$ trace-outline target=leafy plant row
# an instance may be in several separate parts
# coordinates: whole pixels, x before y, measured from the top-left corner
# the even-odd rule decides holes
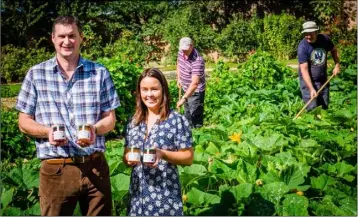
[[[228,66],[221,62],[216,65],[215,71],[208,80],[205,106],[206,126],[193,130],[195,155],[194,164],[188,167],[179,167],[185,215],[313,215],[334,215],[357,216],[357,126],[356,62],[343,64],[342,73],[331,81],[331,102],[329,110],[323,110],[319,107],[296,120],[292,119],[303,106],[298,87],[297,74],[277,63],[273,57],[264,52],[257,52],[234,72],[228,71]],[[21,215],[40,214],[37,194],[39,162],[35,159],[29,162],[17,161],[16,167],[7,165],[3,174],[2,199],[2,215],[16,214]],[[117,140],[107,143],[106,156],[109,162],[114,205],[114,215],[124,215],[126,211],[130,171],[122,162],[123,140]],[[177,94],[174,84],[171,84],[171,94]]]

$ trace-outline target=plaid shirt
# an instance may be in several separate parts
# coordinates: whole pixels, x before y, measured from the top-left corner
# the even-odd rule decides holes
[[[101,152],[105,152],[104,136],[98,136],[95,143],[87,147],[83,148],[76,143],[78,126],[84,124],[94,124],[100,120],[102,113],[116,109],[120,104],[112,79],[107,69],[103,66],[84,59],[80,57],[78,65],[71,79],[67,80],[61,72],[57,63],[56,57],[55,57],[30,68],[24,80],[19,94],[17,100],[16,109],[24,113],[34,116],[35,121],[45,126],[51,126],[57,124],[65,125],[66,133],[69,143],[61,147],[57,147],[49,143],[47,139],[36,139],[37,156],[41,159],[76,156],[89,155],[97,151]]]

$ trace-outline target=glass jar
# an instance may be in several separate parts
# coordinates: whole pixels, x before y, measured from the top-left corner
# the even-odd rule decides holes
[[[130,152],[128,152],[128,161],[131,162],[140,162],[141,156],[141,152],[139,148],[131,147],[130,150]]]
[[[89,124],[83,124],[85,125],[80,125],[78,129],[78,134],[77,136],[79,141],[85,143],[90,143],[91,135],[91,128]]]
[[[57,142],[61,142],[65,141],[66,138],[65,133],[65,127],[62,125],[55,125],[52,127],[53,131],[53,140]]]
[[[146,163],[154,163],[156,160],[156,150],[153,148],[149,148],[145,149],[145,150],[143,154],[143,162]]]

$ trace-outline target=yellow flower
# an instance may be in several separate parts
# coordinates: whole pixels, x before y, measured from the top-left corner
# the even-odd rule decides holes
[[[233,133],[230,137],[229,135],[230,140],[235,142],[240,143],[241,142],[241,138],[242,132],[238,133]]]

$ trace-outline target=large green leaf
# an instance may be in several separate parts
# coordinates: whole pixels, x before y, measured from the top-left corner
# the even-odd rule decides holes
[[[23,168],[22,172],[23,176],[23,182],[25,185],[27,189],[36,188],[39,186],[39,175],[38,171],[30,170]]]
[[[194,187],[187,193],[188,200],[187,201],[187,202],[195,205],[211,204],[215,204],[220,203],[220,197],[217,195],[211,194],[201,191]]]
[[[209,160],[210,155],[206,153],[197,153],[195,150],[194,158],[194,162],[199,163],[205,164],[208,163],[208,158]]]
[[[3,216],[23,216],[24,214],[24,213],[20,208],[14,207],[10,207],[6,209],[4,209],[3,214]]]
[[[198,164],[193,164],[190,166],[183,167],[183,171],[181,172],[185,173],[192,174],[202,175],[206,173],[207,171],[206,167],[202,165]]]
[[[38,216],[41,215],[40,204],[38,201],[37,203],[28,209],[26,211],[26,215],[34,216]]]
[[[352,216],[352,211],[351,213],[350,209],[346,210],[346,206],[342,207],[345,209],[341,209],[338,205],[334,203],[334,197],[330,195],[325,195],[321,202],[318,202],[312,203],[313,212],[315,215],[322,216]],[[353,209],[354,216],[356,216],[356,210],[354,211]]]
[[[1,202],[2,208],[6,208],[11,201],[12,201],[13,197],[14,189],[13,188],[6,190],[5,189],[1,192],[3,192],[1,196]]]
[[[289,190],[288,186],[284,183],[282,182],[276,182],[274,183],[264,184],[263,187],[257,189],[257,191],[261,194],[263,198],[277,205],[278,204],[279,204],[281,199]]]
[[[357,216],[357,201],[350,197],[347,197],[343,199],[338,201],[341,206],[340,205],[340,209],[341,209],[347,213],[349,215],[353,216]]]
[[[221,185],[219,188],[220,192],[227,191],[227,190],[231,192],[235,198],[237,202],[240,202],[243,198],[247,198],[252,194],[253,190],[253,185],[249,183],[243,183],[235,186]]]
[[[130,178],[129,176],[121,173],[112,177],[111,178],[111,186],[113,187],[114,191],[128,191],[129,188]]]
[[[309,215],[307,210],[309,202],[307,198],[303,196],[300,196],[296,194],[289,194],[285,196],[285,198],[282,203],[283,208],[282,211],[282,215],[285,216],[307,216]]]
[[[323,174],[318,177],[311,177],[311,184],[312,188],[314,188],[319,189],[323,191],[327,189],[328,186],[333,185],[336,183],[336,180],[333,178],[324,174]]]
[[[299,188],[297,187],[305,182],[305,178],[310,170],[310,166],[307,166],[302,164],[298,164],[293,167],[289,168],[287,173],[284,173],[284,178],[285,182],[290,189]]]
[[[252,139],[252,144],[264,151],[273,151],[277,150],[283,146],[288,144],[287,141],[286,141],[283,139],[281,134],[271,134],[273,135],[263,137],[259,135]]]
[[[311,139],[302,139],[300,143],[299,142],[299,147],[305,148],[318,147],[319,147],[319,145],[315,140]]]
[[[221,161],[221,160],[215,158],[214,157],[213,162],[209,171],[210,171],[215,174],[215,176],[225,179],[229,180],[237,178],[236,177],[237,171],[230,167],[229,167],[227,163]]]
[[[344,162],[337,162],[335,165],[335,166],[337,170],[337,177],[341,177],[345,179],[350,182],[353,181],[354,177],[352,176],[349,177],[348,174],[356,169],[355,168],[355,167],[351,165]]]
[[[184,187],[201,178],[204,178],[206,173],[207,173],[207,170],[205,166],[198,164],[192,164],[194,165],[184,167],[178,166],[178,169],[180,176],[181,185],[184,186]]]
[[[216,154],[220,153],[220,151],[218,147],[212,142],[209,142],[208,146],[205,150],[205,152],[212,155],[216,155]]]
[[[254,184],[258,176],[257,171],[256,165],[252,165],[242,160],[240,160],[238,165],[237,166],[237,171],[238,171],[236,175],[237,180],[241,183],[249,183]]]

